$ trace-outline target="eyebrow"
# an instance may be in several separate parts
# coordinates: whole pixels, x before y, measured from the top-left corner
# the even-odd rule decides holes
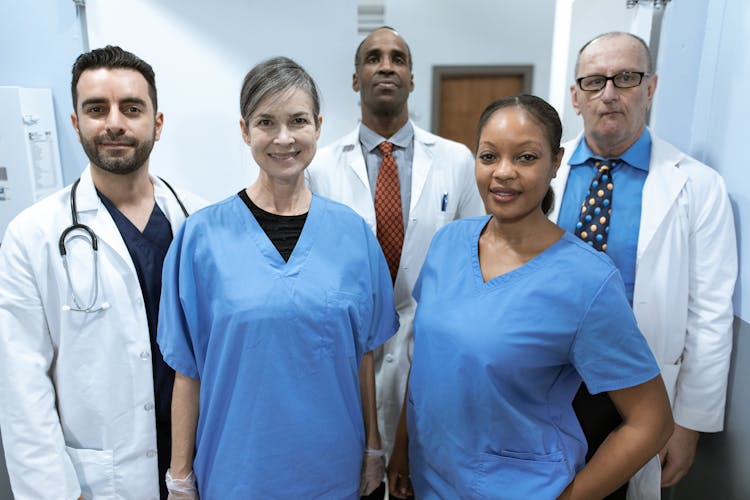
[[[100,104],[105,104],[110,102],[109,99],[101,97],[92,97],[85,100],[81,102],[81,108],[85,107],[89,105]],[[140,98],[134,97],[129,97],[119,100],[117,105],[137,104],[145,107],[147,104],[145,100]]]

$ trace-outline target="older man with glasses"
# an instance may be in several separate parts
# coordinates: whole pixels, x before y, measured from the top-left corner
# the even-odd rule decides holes
[[[576,64],[576,81],[571,87],[573,107],[583,118],[584,132],[565,146],[565,155],[553,185],[557,196],[551,219],[608,255],[619,268],[638,322],[660,366],[673,408],[675,431],[665,448],[628,484],[609,498],[660,498],[660,488],[674,485],[691,469],[700,432],[717,432],[723,429],[725,400],[732,339],[732,299],[737,270],[737,259],[733,218],[725,184],[716,172],[650,133],[646,124],[658,77],[652,72],[650,50],[643,40],[631,34],[618,32],[602,34],[581,47]],[[616,408],[605,394],[590,395],[583,385],[574,403],[589,444],[589,457],[621,420]]]

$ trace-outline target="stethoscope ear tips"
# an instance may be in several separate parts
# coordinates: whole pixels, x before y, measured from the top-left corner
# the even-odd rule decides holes
[[[100,307],[103,310],[109,309],[111,307],[109,303],[110,302],[103,302]]]
[[[63,305],[62,307],[62,311],[65,312],[70,311],[71,309],[71,307],[67,305]]]

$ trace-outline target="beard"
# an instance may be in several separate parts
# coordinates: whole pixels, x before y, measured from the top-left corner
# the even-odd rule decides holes
[[[155,128],[150,139],[140,142],[136,138],[128,139],[121,137],[112,137],[106,134],[92,138],[85,137],[79,132],[79,137],[85,153],[92,164],[108,172],[120,175],[127,175],[140,169],[145,163],[149,157],[154,145],[156,132]],[[116,156],[107,154],[100,149],[102,143],[112,141],[135,147],[132,151],[120,156]]]

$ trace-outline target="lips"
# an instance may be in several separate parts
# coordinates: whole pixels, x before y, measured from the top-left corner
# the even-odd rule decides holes
[[[294,152],[276,153],[269,153],[269,157],[280,160],[286,160],[294,158],[299,154],[299,151],[292,151]]]
[[[505,187],[496,187],[490,189],[490,192],[496,200],[501,201],[509,201],[513,199],[518,196],[520,192],[514,189]]]

